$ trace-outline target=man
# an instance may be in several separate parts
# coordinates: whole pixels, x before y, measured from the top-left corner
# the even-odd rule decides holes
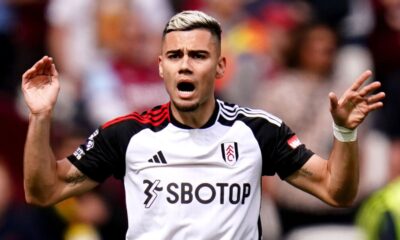
[[[356,195],[358,183],[358,160],[356,128],[370,112],[382,106],[383,93],[369,95],[381,85],[377,82],[361,86],[371,75],[370,70],[363,73],[339,100],[333,92],[329,94],[335,137],[332,152],[327,161],[307,149],[290,129],[278,118],[263,111],[244,108],[215,99],[214,92],[215,79],[223,77],[226,61],[221,54],[221,30],[217,21],[204,13],[196,11],[186,11],[173,16],[164,29],[159,66],[160,76],[164,79],[170,102],[141,114],[133,113],[107,122],[98,129],[69,157],[56,162],[49,144],[51,116],[59,90],[56,68],[51,58],[45,56],[23,75],[22,87],[26,101],[31,113],[24,158],[24,177],[26,198],[29,203],[47,206],[93,188],[111,175],[124,180],[129,224],[126,239],[259,239],[261,235],[259,216],[261,192],[260,184],[261,176],[278,174],[282,179],[334,206],[349,206]]]

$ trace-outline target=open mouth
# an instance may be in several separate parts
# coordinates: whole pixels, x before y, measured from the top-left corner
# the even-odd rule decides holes
[[[182,82],[178,83],[177,87],[179,91],[186,92],[190,92],[194,91],[195,87],[193,83],[187,82]]]

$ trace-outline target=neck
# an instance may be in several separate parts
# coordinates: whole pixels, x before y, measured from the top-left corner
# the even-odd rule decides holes
[[[192,128],[200,128],[206,124],[207,122],[211,117],[214,111],[215,107],[215,99],[212,100],[199,106],[196,110],[192,111],[181,111],[176,108],[172,102],[171,104],[171,108],[173,116],[177,121],[184,125],[188,126]]]

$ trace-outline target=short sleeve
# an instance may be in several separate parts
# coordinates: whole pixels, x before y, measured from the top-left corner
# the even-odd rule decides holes
[[[265,121],[259,119],[256,128],[253,127],[256,138],[259,144],[262,156],[262,176],[268,175],[270,176],[278,174],[281,179],[284,179],[292,174],[303,166],[314,153],[310,150],[299,140],[297,136],[285,123],[275,124]]]
[[[90,178],[98,182],[102,182],[107,178],[112,175],[119,179],[123,178],[125,166],[124,147],[118,139],[112,137],[116,136],[115,129],[111,128],[103,129],[99,128],[94,133],[90,135],[85,144],[80,145],[74,153],[68,157],[69,161],[79,169],[83,173]]]
[[[303,166],[309,159],[314,153],[310,150],[306,148],[305,144],[303,144],[297,136],[288,126],[283,123],[280,128],[278,128],[276,133],[275,140],[274,149],[270,157],[274,161],[277,174],[278,174],[281,179],[284,179],[292,174]]]

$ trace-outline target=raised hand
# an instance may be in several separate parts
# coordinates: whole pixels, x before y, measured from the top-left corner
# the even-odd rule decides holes
[[[372,74],[372,72],[368,70],[361,74],[358,79],[354,82],[350,88],[346,90],[344,94],[338,99],[334,92],[329,93],[330,104],[330,108],[331,114],[335,123],[340,126],[350,129],[354,129],[362,123],[365,118],[370,112],[382,107],[383,105],[382,101],[385,96],[385,92],[381,92],[374,94],[372,93],[376,90],[381,86],[380,82],[373,82],[364,86],[362,86],[366,81]]]
[[[23,74],[22,79],[22,89],[24,96],[26,102],[31,113],[32,114],[50,113],[53,109],[57,99],[58,94],[60,87],[59,88],[58,74],[54,64],[53,59],[45,55],[42,59],[37,62],[29,69]]]

